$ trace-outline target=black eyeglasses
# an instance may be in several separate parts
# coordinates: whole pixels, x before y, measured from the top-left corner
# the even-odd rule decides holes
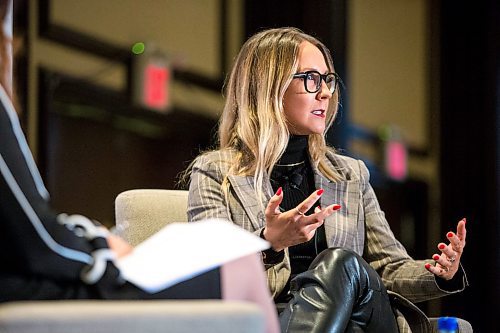
[[[332,94],[335,92],[336,88],[341,81],[340,77],[337,73],[333,73],[321,74],[317,71],[307,71],[305,72],[297,73],[293,75],[293,78],[299,78],[303,79],[305,90],[309,93],[317,93],[321,88],[322,82],[323,80]]]

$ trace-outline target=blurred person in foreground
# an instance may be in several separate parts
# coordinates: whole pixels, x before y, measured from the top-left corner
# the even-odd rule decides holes
[[[21,129],[17,115],[12,104],[11,74],[11,47],[12,35],[9,30],[12,25],[12,3],[6,0],[0,0],[0,12],[3,28],[0,37],[0,235],[0,260],[2,264],[0,271],[0,302],[31,300],[94,299],[120,300],[135,299],[211,299],[242,300],[255,303],[261,307],[266,318],[266,330],[273,333],[278,332],[279,326],[273,304],[265,283],[265,276],[257,254],[242,257],[210,271],[184,281],[156,293],[149,293],[122,279],[119,271],[114,264],[114,260],[130,252],[133,248],[122,239],[112,234],[98,223],[80,215],[58,214],[52,210],[48,193],[43,183]]]

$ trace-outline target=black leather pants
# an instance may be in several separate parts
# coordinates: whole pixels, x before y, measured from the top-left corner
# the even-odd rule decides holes
[[[368,263],[352,251],[340,248],[333,248],[322,251],[312,263],[307,271],[297,275],[291,282],[290,291],[293,297],[281,313],[280,318],[282,332],[315,332],[319,333],[330,332],[340,333],[347,332],[381,332],[386,333],[399,332],[386,290],[379,276]]]

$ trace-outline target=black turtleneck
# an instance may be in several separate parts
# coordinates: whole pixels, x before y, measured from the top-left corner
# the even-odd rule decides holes
[[[283,200],[280,206],[283,212],[295,208],[315,190],[314,174],[310,163],[308,149],[308,136],[291,136],[287,148],[280,159],[275,166],[270,176],[272,188],[275,192],[281,186],[283,191]],[[324,226],[320,226],[313,237],[310,241],[290,247],[289,250],[292,272],[292,277],[307,270],[310,264],[321,251],[327,248]],[[315,207],[319,205],[319,201],[305,214],[308,215],[313,213]]]

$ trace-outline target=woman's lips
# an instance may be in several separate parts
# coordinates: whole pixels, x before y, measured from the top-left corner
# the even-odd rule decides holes
[[[316,116],[322,118],[326,117],[325,116],[325,110],[320,109],[318,110],[313,110],[311,113]]]

